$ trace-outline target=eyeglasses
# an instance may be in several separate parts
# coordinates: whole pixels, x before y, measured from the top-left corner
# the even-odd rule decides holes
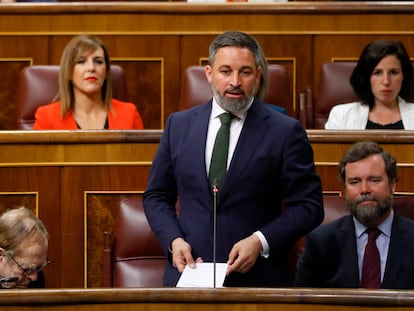
[[[37,267],[33,268],[26,268],[19,263],[13,256],[10,256],[10,257],[16,264],[21,271],[21,273],[23,276],[27,276],[35,272],[37,273],[41,271],[47,267],[51,262],[47,259],[44,263]]]

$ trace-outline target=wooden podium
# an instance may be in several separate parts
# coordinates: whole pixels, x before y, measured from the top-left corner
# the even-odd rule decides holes
[[[53,262],[45,271],[47,287],[58,288],[94,288],[102,286],[102,263],[104,243],[104,231],[111,231],[120,199],[130,197],[140,197],[144,193],[149,172],[162,132],[158,130],[144,130],[140,131],[0,131],[0,212],[8,208],[24,205],[36,212],[48,228],[50,235],[49,259]],[[411,181],[414,174],[414,131],[342,131],[308,130],[308,135],[314,151],[316,169],[321,178],[324,192],[333,195],[340,195],[343,187],[338,178],[337,165],[344,152],[357,140],[370,139],[378,142],[398,159],[399,179],[396,191],[398,195],[414,196],[414,185]]]
[[[414,310],[414,293],[410,291],[337,289],[307,289],[285,288],[276,289],[264,288],[233,288],[211,289],[173,288],[136,288],[132,289],[78,289],[34,290],[0,290],[0,310],[15,311],[26,310],[93,311],[134,311],[138,310],[153,311],[186,311],[190,310],[207,311],[330,311],[353,311],[358,310],[369,311]]]

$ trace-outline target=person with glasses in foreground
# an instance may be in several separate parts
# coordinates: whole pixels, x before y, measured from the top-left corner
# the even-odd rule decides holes
[[[11,209],[3,213],[0,217],[0,284],[1,288],[15,288],[44,287],[44,281],[42,271],[50,262],[47,258],[48,246],[48,232],[42,221],[35,216],[32,211],[24,207]]]

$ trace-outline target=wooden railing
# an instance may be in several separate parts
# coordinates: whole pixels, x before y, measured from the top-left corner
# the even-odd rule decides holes
[[[158,130],[145,130],[141,131],[0,131],[0,211],[10,207],[24,205],[34,210],[45,223],[50,233],[50,242],[49,255],[52,263],[45,271],[47,287],[64,288],[99,287],[102,283],[102,260],[104,241],[104,232],[112,229],[119,200],[126,197],[140,197],[144,192],[152,160],[156,152],[162,131]],[[322,180],[324,192],[337,193],[342,192],[342,186],[337,177],[337,164],[345,151],[357,140],[366,139],[377,141],[387,150],[397,157],[400,177],[396,191],[405,195],[414,195],[414,185],[411,180],[414,173],[414,131],[340,131],[308,130],[308,135],[314,150],[316,168]]]
[[[206,311],[254,311],[258,310],[269,311],[294,311],[298,310],[307,311],[333,310],[346,311],[356,310],[375,311],[379,308],[385,311],[404,310],[414,310],[414,293],[410,291],[349,289],[304,289],[282,288],[278,289],[262,288],[232,288],[210,289],[176,288],[145,288],[136,289],[73,289],[29,290],[0,290],[0,310],[16,311],[21,310],[67,310],[74,311],[78,310],[99,311],[119,310],[126,311],[132,310],[163,311],[201,310]]]

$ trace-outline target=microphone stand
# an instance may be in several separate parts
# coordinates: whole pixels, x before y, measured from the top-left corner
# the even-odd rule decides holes
[[[214,178],[212,191],[213,193],[213,288],[216,288],[216,231],[217,205],[217,194],[219,190],[218,187],[216,178],[215,180]]]

